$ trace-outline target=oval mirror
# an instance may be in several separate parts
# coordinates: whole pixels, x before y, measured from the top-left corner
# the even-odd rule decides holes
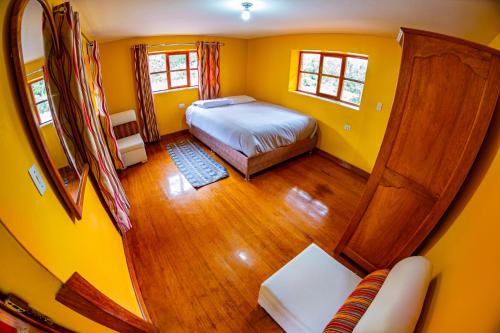
[[[28,125],[32,133],[35,143],[54,184],[71,215],[79,219],[82,217],[82,209],[85,185],[88,173],[88,164],[79,170],[74,165],[72,157],[56,127],[56,121],[57,113],[53,105],[48,82],[50,78],[46,70],[46,60],[44,48],[44,37],[43,28],[46,23],[55,32],[51,8],[45,0],[19,0],[14,3],[12,22],[12,29],[11,38],[14,64],[18,87]]]

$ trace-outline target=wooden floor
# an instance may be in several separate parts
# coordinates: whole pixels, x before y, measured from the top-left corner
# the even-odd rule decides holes
[[[228,169],[230,177],[197,190],[193,189],[180,173],[166,150],[165,141],[148,147],[148,162],[128,169],[121,174],[124,186],[132,205],[131,217],[133,226],[127,237],[142,294],[154,324],[163,332],[281,332],[280,328],[257,304],[258,291],[261,283],[310,244],[314,242],[327,251],[332,250],[355,207],[365,183],[364,179],[317,154],[301,156],[255,176],[250,182],[245,182],[242,176],[218,158]]]

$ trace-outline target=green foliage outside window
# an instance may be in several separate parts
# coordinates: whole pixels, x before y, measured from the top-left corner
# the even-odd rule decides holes
[[[178,52],[173,54],[165,53],[149,55],[149,67],[152,92],[158,92],[188,86],[192,87],[198,85],[198,65],[197,52],[186,52],[180,53]]]
[[[304,92],[322,96],[355,105],[360,105],[365,82],[368,62],[368,58],[340,54],[326,53],[314,53],[302,52],[300,61],[298,90]]]
[[[43,124],[52,121],[52,116],[50,108],[50,105],[48,101],[47,92],[45,82],[42,78],[41,80],[34,82],[30,84],[38,114],[38,118],[40,119],[40,124]]]

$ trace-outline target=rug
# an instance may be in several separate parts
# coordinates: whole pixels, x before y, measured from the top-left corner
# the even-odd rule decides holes
[[[227,170],[206,153],[200,146],[189,140],[184,140],[168,144],[167,145],[167,150],[178,168],[185,177],[191,184],[194,188],[199,188],[225,178],[229,176]]]

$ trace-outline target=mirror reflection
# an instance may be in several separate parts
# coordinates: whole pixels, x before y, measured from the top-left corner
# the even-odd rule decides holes
[[[26,87],[32,100],[32,119],[38,128],[46,150],[62,180],[65,188],[75,203],[79,201],[80,185],[81,177],[73,166],[68,158],[68,153],[63,144],[56,130],[54,122],[54,111],[49,96],[45,63],[43,32],[43,10],[40,4],[35,0],[30,0],[27,5],[23,14],[21,30],[21,37],[22,51],[26,77]]]

